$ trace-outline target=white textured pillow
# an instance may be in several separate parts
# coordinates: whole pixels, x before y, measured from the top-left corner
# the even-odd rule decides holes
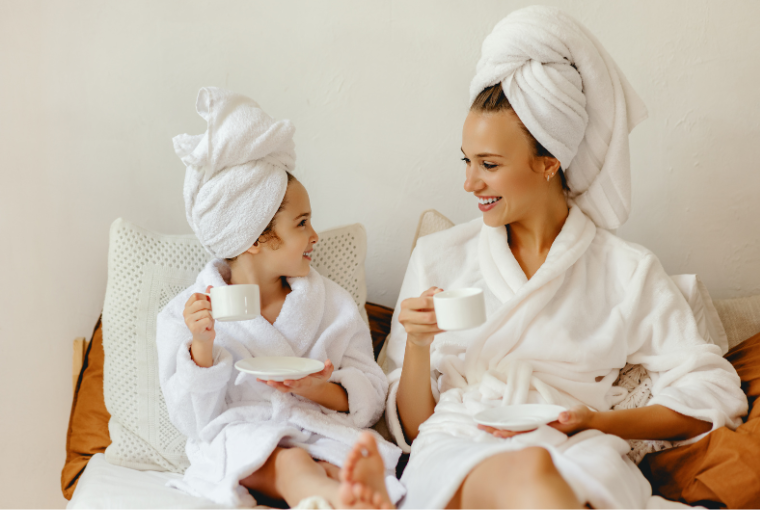
[[[111,226],[108,262],[108,280],[103,312],[104,380],[105,404],[110,414],[109,431],[112,443],[105,451],[106,459],[113,464],[144,470],[160,470],[182,472],[189,465],[184,451],[186,439],[170,422],[158,379],[156,343],[156,317],[160,310],[179,292],[191,285],[210,258],[193,235],[164,235],[147,230],[118,218]],[[364,268],[366,253],[366,234],[362,225],[356,224],[320,233],[320,242],[315,246],[312,265],[322,274],[345,288],[354,298],[365,320],[366,286]]]

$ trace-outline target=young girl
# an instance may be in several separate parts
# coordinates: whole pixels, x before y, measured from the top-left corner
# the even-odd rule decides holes
[[[333,506],[390,507],[404,492],[393,473],[401,450],[372,433],[360,431],[376,423],[383,411],[388,382],[375,360],[368,329],[348,292],[310,268],[311,254],[318,237],[311,224],[310,200],[304,186],[290,174],[295,160],[292,123],[273,120],[251,99],[218,88],[204,88],[199,93],[197,111],[209,124],[205,135],[180,135],[174,139],[175,149],[187,167],[184,192],[188,221],[202,244],[215,257],[199,274],[195,284],[178,294],[159,315],[157,333],[161,384],[172,423],[188,437],[186,451],[191,464],[182,480],[173,486],[227,506],[255,505],[253,495],[294,505],[311,496],[320,496]],[[244,283],[259,284],[261,296],[261,317],[248,321],[216,323],[211,315],[212,305],[205,295],[211,287]],[[324,361],[325,369],[299,380],[268,383],[233,368],[236,361],[253,356],[298,356]]]

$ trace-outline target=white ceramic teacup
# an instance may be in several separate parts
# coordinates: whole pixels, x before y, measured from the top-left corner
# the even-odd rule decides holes
[[[444,291],[434,295],[434,306],[439,328],[447,331],[469,329],[479,326],[486,321],[485,301],[482,289],[474,288],[463,288]]]
[[[204,294],[210,297],[212,308],[212,317],[219,322],[249,320],[257,318],[260,314],[260,293],[259,286],[255,284],[236,284],[216,287],[212,287],[210,293]]]

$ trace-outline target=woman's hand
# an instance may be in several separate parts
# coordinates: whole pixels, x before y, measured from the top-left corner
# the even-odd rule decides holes
[[[592,423],[596,413],[587,407],[582,405],[578,405],[566,411],[560,413],[558,420],[550,423],[548,425],[568,435],[572,435],[587,429],[595,428]]]
[[[592,428],[594,428],[592,424],[594,417],[596,413],[585,406],[579,405],[561,413],[558,420],[550,423],[548,425],[568,435],[572,435],[578,432]],[[499,429],[483,425],[478,425],[478,428],[500,438],[509,438],[521,434],[532,432],[537,429],[518,432]]]
[[[191,357],[199,367],[210,367],[213,363],[212,349],[215,337],[214,320],[211,313],[212,309],[210,300],[206,295],[199,293],[193,293],[186,303],[183,313],[185,323],[192,335],[192,343],[190,349]],[[212,286],[208,286],[205,292],[209,292]]]
[[[428,346],[433,342],[435,335],[444,332],[437,325],[437,320],[434,308],[433,296],[443,290],[436,287],[432,287],[421,294],[421,297],[404,299],[400,306],[399,321],[404,327],[407,334],[408,341],[418,346]]]
[[[324,369],[319,372],[312,374],[300,379],[294,380],[277,381],[257,379],[257,381],[262,382],[282,393],[286,393],[290,392],[314,400],[312,397],[316,397],[324,391],[325,387],[329,384],[329,380],[334,370],[334,366],[329,359],[325,363]]]

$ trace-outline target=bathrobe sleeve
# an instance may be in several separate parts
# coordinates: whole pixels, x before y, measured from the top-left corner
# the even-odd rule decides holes
[[[713,430],[725,425],[733,429],[742,423],[741,417],[747,412],[748,406],[746,397],[740,387],[740,379],[731,364],[722,357],[720,348],[705,341],[699,334],[696,321],[686,300],[665,272],[658,259],[648,252],[637,266],[627,287],[626,300],[621,309],[630,311],[628,318],[628,363],[643,365],[648,371],[653,382],[652,392],[653,396],[648,405],[660,404],[682,414],[713,423]],[[699,440],[699,436],[688,441]]]
[[[389,382],[389,389],[386,407],[386,419],[389,431],[403,452],[410,453],[412,447],[406,440],[400,420],[397,405],[397,395],[405,351],[407,335],[403,326],[398,320],[401,302],[406,299],[413,297],[418,297],[434,284],[425,281],[422,263],[423,256],[419,245],[412,253],[391,322],[391,331],[387,339],[386,359],[383,367]],[[439,398],[437,381],[432,367],[430,371],[431,389],[436,400]]]
[[[189,289],[175,297],[157,317],[157,342],[159,362],[159,378],[170,419],[180,432],[190,438],[199,439],[201,430],[224,410],[227,387],[233,372],[233,357],[227,350],[217,344],[213,347],[213,366],[206,368],[199,367],[192,359],[189,352],[192,336],[185,324],[181,312],[189,295]]]
[[[341,366],[331,375],[331,381],[341,385],[346,391],[348,397],[349,415],[354,425],[359,428],[368,428],[374,425],[380,418],[383,412],[388,388],[388,382],[382,370],[375,360],[370,333],[366,325],[357,312],[354,324],[353,333],[341,360]]]
[[[388,386],[384,373],[375,360],[371,336],[368,326],[361,317],[353,297],[336,283],[322,276],[325,288],[325,309],[323,321],[327,325],[320,335],[318,343],[325,342],[327,349],[327,355],[333,362],[336,368],[330,378],[331,382],[341,385],[347,393],[349,408],[348,416],[356,428],[368,428],[375,424],[380,418],[383,412]]]

